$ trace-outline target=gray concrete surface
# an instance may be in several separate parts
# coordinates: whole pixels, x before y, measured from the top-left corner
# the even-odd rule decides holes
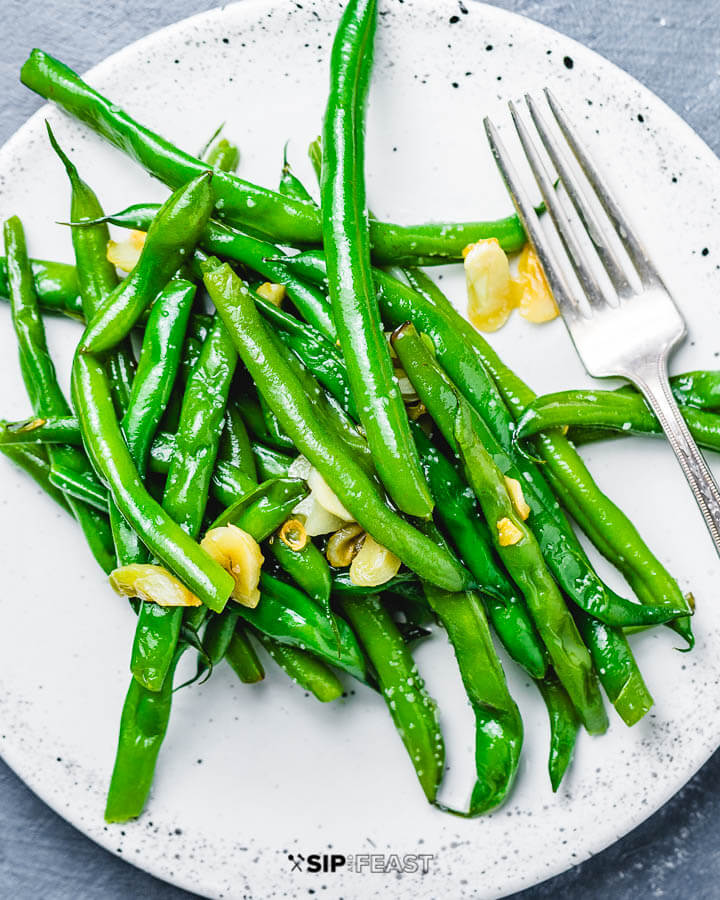
[[[605,55],[651,88],[690,123],[716,152],[720,152],[720,45],[717,39],[719,1],[683,0],[615,0],[611,3],[597,3],[592,0],[499,0],[497,5],[519,12],[562,31]],[[715,754],[693,781],[658,813],[610,849],[558,878],[518,895],[523,900],[567,900],[571,898],[625,900],[661,897],[706,900],[720,896],[720,754]],[[155,880],[91,843],[47,808],[0,761],[0,898],[63,900],[146,898],[150,900],[177,900],[192,896]],[[140,36],[186,16],[217,5],[207,0],[177,0],[168,4],[150,0],[107,0],[92,5],[85,0],[2,0],[2,56],[0,60],[0,143],[4,142],[40,104],[16,82],[19,67],[31,46],[41,46],[81,71]]]

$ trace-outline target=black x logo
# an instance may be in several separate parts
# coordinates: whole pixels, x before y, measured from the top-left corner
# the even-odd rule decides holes
[[[301,853],[296,856],[292,854],[288,854],[288,859],[293,863],[291,871],[302,871],[302,864],[304,861],[304,857]]]

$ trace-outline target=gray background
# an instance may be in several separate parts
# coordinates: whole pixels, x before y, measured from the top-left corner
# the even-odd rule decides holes
[[[610,4],[591,0],[501,0],[496,5],[524,14],[579,40],[621,66],[654,91],[691,124],[716,152],[720,151],[720,47],[717,30],[720,7],[717,0],[669,0],[655,4],[642,0],[614,0]],[[525,900],[587,898],[691,897],[695,900],[720,897],[720,754],[715,754],[692,782],[657,814],[610,849],[558,878],[517,896]],[[0,898],[109,898],[148,897],[178,900],[192,896],[162,883],[97,847],[47,808],[0,761]],[[107,0],[92,4],[78,0],[3,0],[3,55],[0,64],[0,145],[40,106],[38,99],[20,86],[16,75],[31,46],[41,46],[81,72],[142,35],[172,22],[216,5],[210,0],[179,0],[161,3],[144,0]]]

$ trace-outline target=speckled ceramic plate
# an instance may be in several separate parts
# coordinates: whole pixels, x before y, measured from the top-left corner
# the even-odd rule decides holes
[[[123,827],[104,827],[102,814],[124,692],[134,622],[127,606],[111,594],[72,523],[6,462],[0,461],[3,586],[0,602],[0,752],[39,795],[89,837],[163,879],[210,897],[293,897],[315,893],[335,897],[496,897],[536,883],[596,853],[645,819],[683,785],[718,745],[720,736],[718,562],[672,454],[662,442],[635,440],[592,447],[585,454],[599,482],[630,515],[659,556],[697,597],[696,652],[684,656],[667,629],[638,637],[633,644],[657,702],[652,712],[631,731],[615,718],[603,739],[580,735],[574,766],[556,797],[546,775],[548,727],[538,695],[515,666],[506,667],[528,734],[516,788],[505,807],[482,820],[460,821],[427,807],[380,698],[349,684],[349,698],[323,708],[273,670],[259,687],[242,687],[224,667],[206,685],[179,692],[148,810],[139,821]],[[687,316],[690,337],[673,363],[675,371],[716,365],[720,343],[720,210],[720,164],[704,144],[652,94],[600,57],[535,23],[468,0],[382,0],[368,129],[369,198],[376,215],[399,220],[494,217],[510,209],[481,133],[483,114],[507,123],[506,100],[549,84],[565,104],[636,221]],[[194,152],[222,120],[242,150],[241,174],[260,183],[276,185],[286,138],[297,172],[312,182],[304,148],[317,133],[326,93],[328,53],[340,4],[318,0],[290,3],[250,0],[193,18],[144,39],[97,66],[88,80],[142,120]],[[53,223],[68,216],[68,184],[43,135],[45,116],[110,210],[165,193],[126,158],[52,108],[32,118],[0,152],[0,213],[22,215],[33,255],[72,259],[67,231]],[[471,719],[447,644],[440,634],[417,649],[419,664],[440,704],[450,755],[445,799],[462,804],[472,784]],[[588,384],[561,322],[535,328],[516,318],[492,340],[509,362],[540,391]],[[8,311],[0,309],[0,414],[13,418],[27,414]],[[362,854],[430,854],[427,875],[369,872]],[[325,853],[355,857],[332,874],[294,869],[290,858]],[[79,331],[73,323],[52,322],[51,346],[65,372]],[[463,303],[462,278],[447,270],[444,283],[459,305]]]

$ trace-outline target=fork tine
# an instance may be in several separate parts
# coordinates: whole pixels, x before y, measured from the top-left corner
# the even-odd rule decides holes
[[[606,189],[597,170],[590,160],[586,152],[573,133],[566,116],[560,105],[550,90],[545,87],[544,92],[550,108],[567,142],[615,229],[639,276],[645,284],[661,282],[660,278],[641,243],[636,238],[633,230],[616,202]]]
[[[579,304],[569,289],[565,278],[546,240],[533,204],[523,186],[495,127],[487,116],[484,120],[484,127],[495,160],[531,244],[536,253],[557,305],[566,321],[570,322],[581,316]]]
[[[514,103],[510,101],[509,106],[513,121],[532,171],[537,182],[551,218],[566,250],[570,261],[591,307],[595,310],[603,309],[608,305],[606,295],[593,273],[585,252],[577,238],[572,224],[560,202],[551,178],[524,123],[521,118]]]
[[[532,97],[526,93],[525,100],[533,121],[553,165],[562,183],[589,235],[614,288],[620,297],[632,294],[632,287],[622,263],[613,249],[607,226],[599,219],[598,214],[602,208],[596,196],[586,195],[568,166],[566,157],[559,142],[551,133],[544,118]]]

